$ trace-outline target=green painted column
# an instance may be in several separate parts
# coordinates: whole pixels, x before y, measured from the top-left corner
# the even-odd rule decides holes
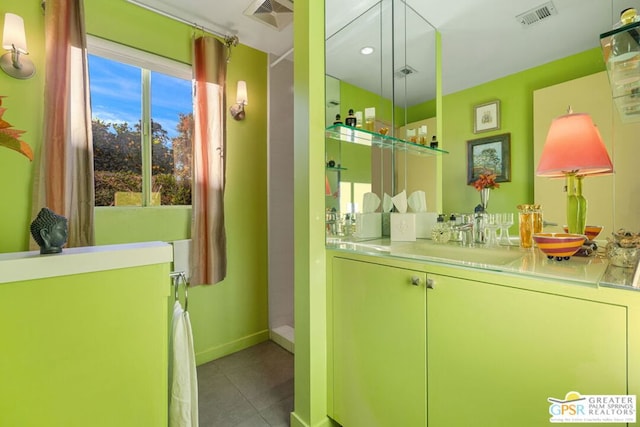
[[[295,270],[294,298],[295,314],[295,407],[291,417],[291,426],[312,426],[331,425],[327,416],[326,301],[326,286],[324,228],[324,83],[325,79],[324,52],[324,1],[303,0],[296,3],[296,18],[294,22],[294,48],[295,52],[294,71],[294,172],[295,176],[294,195]]]

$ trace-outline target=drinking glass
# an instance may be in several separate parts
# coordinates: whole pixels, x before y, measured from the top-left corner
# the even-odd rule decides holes
[[[518,205],[519,215],[519,228],[520,246],[523,248],[531,248],[533,245],[533,212],[531,206],[533,205],[526,204]]]
[[[463,246],[473,246],[474,242],[474,214],[461,214],[458,218],[460,225],[459,225],[461,232],[461,241]]]
[[[498,244],[497,237],[497,231],[499,227],[499,214],[486,214],[486,219],[484,224],[486,231],[486,246],[495,246]]]
[[[500,213],[498,221],[500,229],[500,245],[510,245],[509,229],[514,223],[514,213]]]

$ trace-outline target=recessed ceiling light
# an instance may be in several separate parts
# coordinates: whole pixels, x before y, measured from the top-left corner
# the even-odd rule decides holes
[[[373,47],[365,46],[367,47],[363,47],[360,51],[361,54],[365,55],[369,55],[373,53],[374,52],[374,48]]]

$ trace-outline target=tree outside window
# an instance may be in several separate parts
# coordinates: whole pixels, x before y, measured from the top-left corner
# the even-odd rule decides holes
[[[92,128],[93,134],[96,206],[191,205],[191,142],[193,121],[192,108],[191,81],[179,77],[95,55],[89,55],[89,67],[92,108]],[[147,108],[150,114],[143,113]]]

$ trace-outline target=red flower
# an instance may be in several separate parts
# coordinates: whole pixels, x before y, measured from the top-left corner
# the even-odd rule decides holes
[[[500,185],[496,181],[496,174],[489,171],[485,171],[485,173],[480,174],[478,179],[472,184],[476,189],[476,190],[480,191],[485,188],[493,189],[497,189]]]

